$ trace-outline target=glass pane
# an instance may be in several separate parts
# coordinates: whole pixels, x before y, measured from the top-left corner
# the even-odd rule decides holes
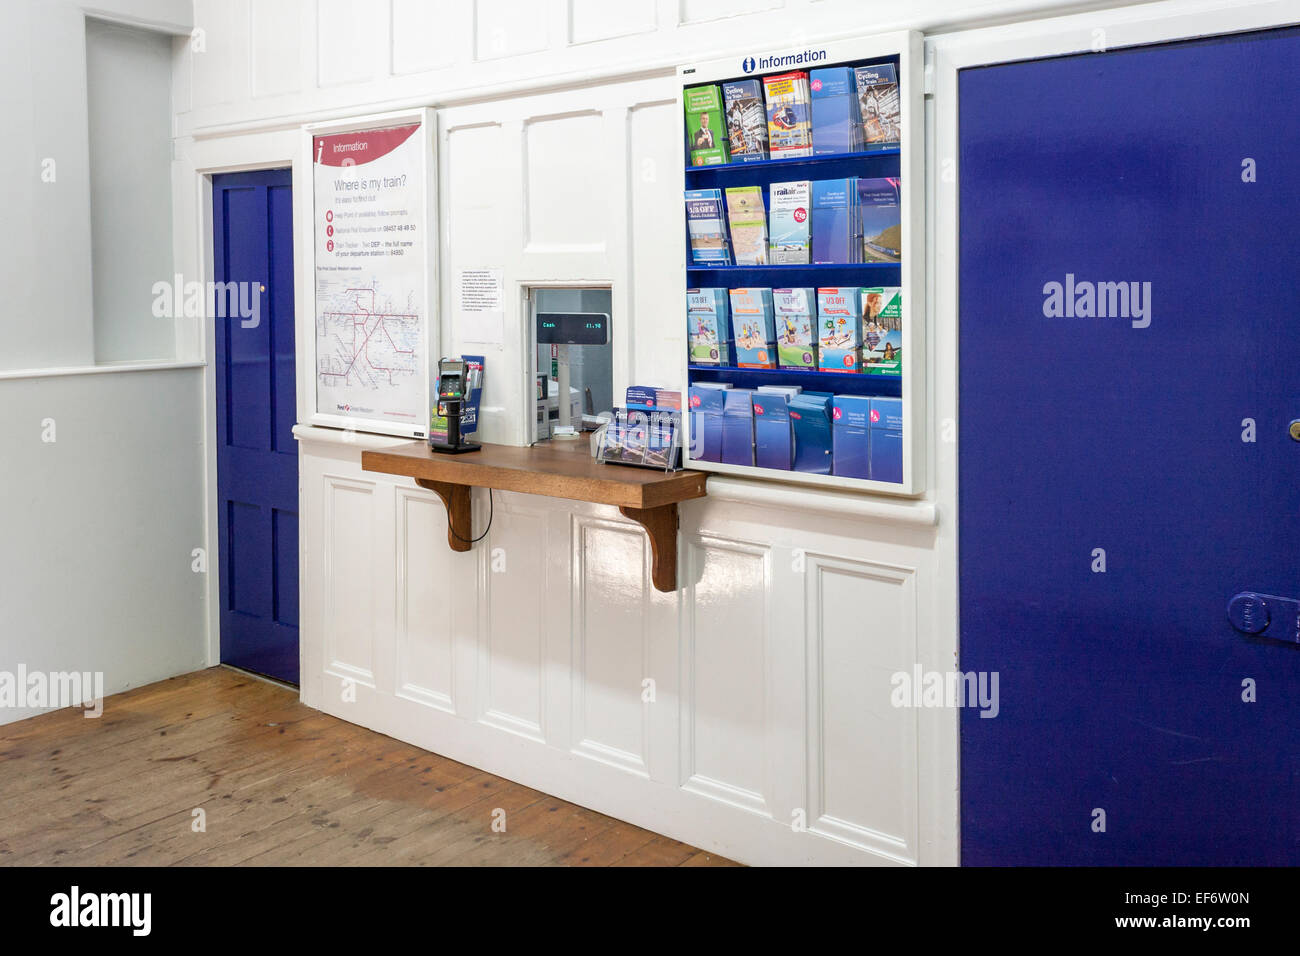
[[[594,417],[613,408],[612,345],[556,345],[542,344],[537,346],[537,375],[546,378],[548,415],[552,428],[557,424],[559,416],[558,366],[566,354],[569,368],[570,408],[576,415],[571,422],[576,426],[594,427]],[[613,318],[611,314],[612,297],[610,289],[568,289],[536,289],[533,293],[536,312],[601,313],[611,316],[610,324],[612,337]]]

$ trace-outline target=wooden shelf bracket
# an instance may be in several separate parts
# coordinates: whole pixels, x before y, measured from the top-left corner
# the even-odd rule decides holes
[[[650,542],[652,563],[651,576],[654,587],[661,592],[671,593],[677,590],[677,533],[679,525],[678,507],[676,502],[646,509],[622,506],[618,509],[623,516],[639,524],[645,529]]]
[[[468,539],[473,538],[470,486],[421,478],[414,479],[418,485],[437,494],[442,500],[446,508],[448,523],[448,545],[452,551],[465,552],[471,550],[472,545]]]
[[[535,446],[503,446],[485,443],[474,454],[452,456],[433,453],[424,442],[413,442],[388,448],[363,450],[360,463],[365,470],[411,477],[419,486],[436,494],[444,503],[448,519],[448,547],[458,553],[472,550],[471,489],[476,487],[617,506],[623,516],[641,526],[648,535],[651,553],[651,580],[655,589],[668,594],[677,591],[677,534],[679,526],[679,502],[705,497],[707,475],[697,470],[662,471],[599,464],[591,458],[587,442],[551,443]]]

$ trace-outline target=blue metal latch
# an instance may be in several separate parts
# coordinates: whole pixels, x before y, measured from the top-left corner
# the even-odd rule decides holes
[[[1228,603],[1227,612],[1229,621],[1236,630],[1248,635],[1254,635],[1300,645],[1300,600],[1247,591],[1234,595]]]

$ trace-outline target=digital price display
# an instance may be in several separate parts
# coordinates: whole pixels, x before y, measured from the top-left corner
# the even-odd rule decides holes
[[[609,344],[609,315],[605,313],[575,313],[537,312],[537,344],[604,345]]]

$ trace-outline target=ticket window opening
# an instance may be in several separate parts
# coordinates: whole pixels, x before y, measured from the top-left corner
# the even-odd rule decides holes
[[[610,334],[611,292],[608,288],[549,288],[530,290],[535,348],[534,417],[534,441],[577,436],[598,428],[613,405],[612,351]]]

